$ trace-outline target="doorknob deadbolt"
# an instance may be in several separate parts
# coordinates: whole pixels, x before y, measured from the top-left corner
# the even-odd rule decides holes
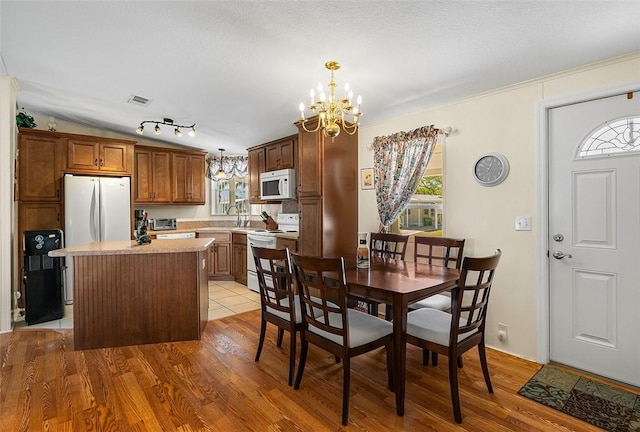
[[[554,251],[552,255],[554,258],[559,260],[565,258],[572,258],[572,255],[570,254],[565,254],[561,251]]]
[[[559,233],[557,233],[553,235],[553,240],[557,242],[562,242],[564,240],[564,236],[561,234]]]

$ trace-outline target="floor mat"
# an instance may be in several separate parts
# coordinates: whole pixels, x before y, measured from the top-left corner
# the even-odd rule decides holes
[[[577,418],[608,431],[625,432],[640,431],[640,396],[560,369],[546,364],[517,392],[523,396]]]

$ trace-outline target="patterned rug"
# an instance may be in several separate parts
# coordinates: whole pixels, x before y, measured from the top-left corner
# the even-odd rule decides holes
[[[640,396],[620,389],[573,374],[552,366],[545,365],[519,390],[519,394],[608,431],[625,432],[640,431]]]

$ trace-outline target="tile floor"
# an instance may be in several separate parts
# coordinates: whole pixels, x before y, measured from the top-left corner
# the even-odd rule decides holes
[[[235,314],[260,309],[260,299],[258,293],[250,290],[247,286],[233,281],[208,281],[209,297],[208,321],[229,316]],[[23,316],[16,318],[15,329],[68,329],[73,328],[73,305],[65,305],[65,316],[61,319],[27,326]]]

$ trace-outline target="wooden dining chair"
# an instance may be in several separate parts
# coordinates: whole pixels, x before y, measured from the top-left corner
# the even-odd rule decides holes
[[[408,235],[404,235],[388,233],[370,233],[370,256],[374,257],[389,258],[399,260],[404,260],[405,258],[409,237]],[[368,313],[375,316],[378,316],[379,303],[372,300],[364,299],[359,299],[359,301],[364,302],[367,306]],[[386,309],[385,317],[389,320],[391,308],[390,305],[386,305]]]
[[[460,269],[462,261],[465,241],[464,239],[458,239],[442,237],[415,236],[414,241],[414,260],[419,263],[421,262],[429,264],[452,268]],[[451,307],[451,297],[447,294],[437,294],[414,303],[409,306],[412,310],[423,308],[430,308],[445,311],[450,311]],[[431,356],[433,366],[437,366],[438,360],[438,354],[434,351]],[[429,355],[426,351],[423,355],[423,365],[429,365]],[[459,367],[462,367],[462,357],[458,359]]]
[[[423,262],[427,264],[460,269],[462,261],[465,241],[464,239],[458,239],[442,237],[416,236],[414,239],[414,258],[415,262]],[[412,304],[410,308],[432,308],[447,311],[451,309],[451,300],[449,295],[438,294]]]
[[[299,390],[304,371],[309,343],[313,344],[342,360],[343,376],[342,425],[348,424],[351,358],[378,348],[382,346],[386,346],[388,382],[389,389],[393,389],[393,357],[392,338],[393,328],[390,322],[347,307],[346,280],[343,258],[327,258],[309,257],[291,253],[293,268],[302,306],[304,327],[301,336],[301,353],[294,388]]]
[[[256,268],[261,300],[261,326],[258,346],[255,361],[259,361],[264,343],[267,323],[273,323],[278,329],[277,346],[281,348],[284,331],[288,331],[290,335],[290,345],[288,385],[292,386],[295,367],[296,341],[296,334],[302,330],[303,323],[299,299],[294,293],[288,253],[287,249],[274,249],[251,246]]]
[[[409,238],[408,235],[385,233],[370,233],[370,255],[373,256],[385,258],[390,258],[404,261]]]
[[[460,277],[452,294],[452,309],[450,313],[436,309],[424,308],[409,312],[407,318],[407,343],[415,345],[427,351],[431,351],[448,356],[449,378],[454,417],[457,423],[462,423],[458,385],[458,369],[457,360],[462,354],[477,345],[481,365],[488,392],[493,393],[488,368],[485,349],[485,323],[490,293],[494,277],[501,255],[499,248],[494,255],[480,258],[464,257]]]

